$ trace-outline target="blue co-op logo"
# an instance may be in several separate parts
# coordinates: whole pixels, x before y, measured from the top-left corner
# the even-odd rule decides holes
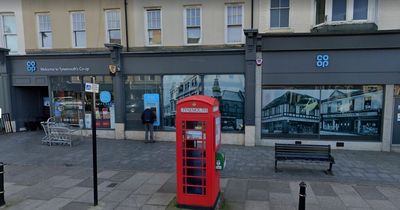
[[[329,66],[329,55],[325,55],[327,54],[323,55],[317,55],[316,60],[316,66],[320,68],[325,68]]]
[[[32,73],[36,71],[37,70],[36,63],[35,61],[27,61],[26,64],[26,69],[28,72],[32,72]]]

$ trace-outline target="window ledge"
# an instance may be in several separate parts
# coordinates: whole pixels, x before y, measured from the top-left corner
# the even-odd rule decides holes
[[[378,28],[375,22],[365,21],[337,21],[333,22],[327,22],[320,24],[316,25],[311,29],[311,33],[344,33],[342,32],[349,33],[370,32],[375,32],[379,29]]]

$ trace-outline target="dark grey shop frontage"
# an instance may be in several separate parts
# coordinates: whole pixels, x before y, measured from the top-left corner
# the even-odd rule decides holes
[[[233,140],[224,143],[243,144],[245,128],[245,100],[246,96],[245,86],[244,49],[227,49],[179,52],[121,52],[119,46],[110,46],[110,52],[86,54],[70,54],[7,56],[4,59],[5,70],[2,74],[2,78],[8,77],[1,84],[8,88],[8,98],[4,97],[3,112],[11,113],[17,131],[31,130],[30,122],[40,122],[52,117],[57,121],[75,125],[81,127],[89,135],[91,124],[95,123],[100,136],[119,139],[142,139],[144,135],[140,119],[141,113],[146,106],[152,106],[157,107],[157,115],[156,138],[163,140],[175,140],[175,116],[176,100],[192,95],[206,95],[217,98],[220,102],[220,107],[222,115],[222,127],[225,137]],[[96,123],[91,121],[91,94],[85,93],[85,83],[91,82],[91,76],[95,76],[96,81],[100,86],[100,93],[96,101]],[[116,76],[111,76],[109,72],[109,65],[115,65],[118,70]],[[156,95],[157,101],[145,101]],[[102,94],[110,96],[103,98]]]
[[[400,141],[392,134],[400,124],[400,109],[394,109],[394,100],[396,100],[400,81],[400,33],[396,31],[346,35],[340,34],[257,34],[257,31],[251,31],[257,56],[263,60],[259,67],[263,71],[256,71],[257,77],[261,78],[260,85],[256,88],[261,90],[255,95],[261,99],[256,106],[256,131],[260,136],[255,143],[262,145],[272,145],[276,142],[294,143],[295,142],[323,144],[329,143],[335,148],[389,151],[396,148]]]

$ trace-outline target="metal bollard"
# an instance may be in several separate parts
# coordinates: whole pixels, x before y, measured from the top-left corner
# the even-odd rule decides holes
[[[0,207],[4,205],[5,205],[4,194],[4,165],[1,161],[0,164]]]
[[[302,182],[298,185],[300,185],[299,200],[299,203],[298,210],[305,210],[306,194],[306,184],[303,182]]]

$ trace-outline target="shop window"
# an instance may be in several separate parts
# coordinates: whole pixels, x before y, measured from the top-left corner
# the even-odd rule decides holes
[[[243,38],[243,5],[241,4],[232,4],[226,6],[226,33],[225,31],[226,37],[226,43],[241,43]]]
[[[188,44],[199,44],[201,40],[201,8],[199,7],[189,7],[185,8],[185,36],[186,38],[185,43]]]
[[[270,14],[270,27],[273,28],[278,28],[289,27],[289,0],[271,0]]]
[[[356,21],[358,22],[373,21],[374,19],[376,0],[315,0],[316,14],[316,24],[320,24],[325,22],[336,21]]]
[[[162,99],[161,84],[161,76],[157,75],[150,75],[132,76],[130,75],[125,78],[125,101],[126,129],[129,130],[143,130],[144,128],[141,121],[141,114],[145,108],[144,98],[144,94],[159,94],[159,98]],[[146,76],[148,78],[152,78],[154,79],[145,80]],[[160,127],[158,126],[154,129],[159,129]],[[173,107],[168,107],[171,109]]]
[[[332,21],[341,21],[346,20],[346,10],[347,0],[332,0]]]
[[[105,20],[106,26],[106,40],[109,42],[107,43],[112,43],[121,44],[121,30],[120,11],[118,10],[108,10],[105,12],[106,22]]]
[[[49,14],[39,14],[37,15],[38,25],[38,29],[39,35],[38,33],[39,41],[39,48],[52,48],[52,33],[51,18]]]
[[[262,110],[262,123],[261,125],[263,137],[305,138],[326,139],[337,139],[340,135],[340,139],[359,140],[380,140],[382,119],[383,95],[383,86],[375,85],[358,86],[354,85],[349,85],[345,86],[326,86],[316,87],[312,86],[300,87],[266,87],[263,89]],[[282,105],[289,106],[289,113],[276,114],[276,107]]]
[[[326,0],[316,0],[316,25],[323,23],[326,21],[326,17],[325,10]]]
[[[86,27],[85,14],[82,12],[71,12],[72,30],[72,35],[73,47],[79,48],[83,48],[86,47]]]
[[[161,45],[162,41],[161,22],[161,10],[159,9],[150,9],[146,10],[146,32],[147,30],[146,37],[146,41],[147,45]]]
[[[10,53],[17,53],[18,51],[17,35],[16,20],[15,15],[11,13],[10,14],[6,13],[8,14],[0,14],[0,34],[1,38],[0,41],[0,46],[10,49]]]
[[[115,109],[113,89],[113,85],[111,76],[95,76],[95,83],[99,85],[100,91],[99,89],[99,94],[96,94],[96,100],[95,98],[96,108],[95,112],[96,124],[96,128],[111,128],[111,129],[115,128]],[[93,122],[91,117],[93,96],[91,93],[85,93],[85,128],[91,128]],[[91,76],[83,76],[83,83],[92,83]]]

